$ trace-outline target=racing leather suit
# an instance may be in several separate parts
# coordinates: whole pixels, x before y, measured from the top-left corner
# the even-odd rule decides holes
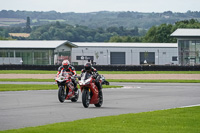
[[[59,75],[62,69],[63,70],[67,72],[71,72],[72,73],[72,78],[71,78],[74,85],[74,89],[75,87],[74,91],[77,91],[78,90],[77,86],[77,82],[75,77],[74,79],[73,76],[76,76],[77,75],[75,69],[72,65],[69,65],[67,69],[66,69],[62,66],[61,65],[58,69],[58,71],[57,75]]]
[[[98,90],[101,90],[102,88],[101,83],[99,81],[101,77],[98,73],[96,69],[94,67],[90,67],[92,68],[88,71],[84,69],[81,70],[82,74],[81,72],[81,77],[83,73],[88,72],[93,75],[93,76],[96,80],[95,81],[95,85],[97,86]]]

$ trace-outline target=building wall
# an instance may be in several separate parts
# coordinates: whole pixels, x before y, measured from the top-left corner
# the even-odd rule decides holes
[[[53,50],[51,49],[0,49],[0,64],[21,64],[38,65],[53,65]]]
[[[54,50],[54,64],[57,65],[61,65],[63,60],[67,60],[66,59],[70,61],[71,63],[71,52],[72,48],[65,45],[62,45],[58,47]]]
[[[199,65],[200,63],[200,38],[192,38],[186,37],[188,38],[178,38],[178,52],[179,60],[179,64],[184,65]]]
[[[81,60],[77,60],[77,56],[85,57],[89,56],[93,56],[94,58],[93,62],[96,62],[97,65],[110,65],[111,61],[110,53],[113,52],[125,52],[125,65],[140,65],[140,52],[154,52],[155,54],[155,64],[157,65],[174,64],[178,64],[178,61],[172,61],[172,57],[177,57],[178,55],[176,46],[175,48],[151,48],[147,47],[143,48],[133,47],[129,48],[131,47],[83,47],[79,46],[78,48],[72,48],[72,62],[75,64],[82,65],[84,64],[89,60],[85,59]]]

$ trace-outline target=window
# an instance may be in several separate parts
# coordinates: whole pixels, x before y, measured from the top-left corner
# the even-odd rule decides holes
[[[172,61],[178,61],[178,60],[177,56],[173,56],[172,59]]]

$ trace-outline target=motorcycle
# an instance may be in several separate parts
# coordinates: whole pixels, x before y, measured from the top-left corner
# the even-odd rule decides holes
[[[79,76],[79,82],[78,82],[80,86],[80,89],[82,93],[82,102],[84,107],[87,108],[89,107],[89,104],[93,104],[97,107],[101,107],[103,103],[103,94],[101,89],[100,92],[95,84],[96,80],[93,75],[87,72],[86,72],[82,74],[80,78]],[[102,79],[100,77],[99,81],[101,85],[102,82]]]
[[[61,103],[62,103],[66,100],[71,100],[73,102],[77,102],[77,101],[79,97],[79,91],[75,92],[74,91],[74,85],[72,81],[72,78],[77,78],[73,76],[72,76],[71,72],[64,72],[62,69],[61,72],[55,79],[56,83],[57,81],[58,87],[58,98]]]

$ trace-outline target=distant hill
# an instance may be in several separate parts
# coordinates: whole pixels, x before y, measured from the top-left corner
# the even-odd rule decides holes
[[[97,28],[101,27],[106,28],[111,27],[113,26],[118,27],[122,26],[126,28],[132,29],[136,27],[144,29],[148,29],[153,26],[162,24],[164,23],[169,24],[173,24],[178,21],[184,20],[195,19],[200,20],[200,12],[198,11],[189,11],[185,13],[176,13],[169,11],[168,11],[161,13],[155,13],[131,12],[130,11],[126,12],[115,12],[103,11],[99,12],[83,13],[73,13],[75,12],[62,13],[54,11],[45,12],[29,11],[23,11],[1,10],[0,13],[0,26],[25,26],[26,24],[26,18],[30,16],[31,22],[31,26],[37,25],[41,25],[57,21],[65,23],[72,25],[79,25],[86,26],[90,28]]]

